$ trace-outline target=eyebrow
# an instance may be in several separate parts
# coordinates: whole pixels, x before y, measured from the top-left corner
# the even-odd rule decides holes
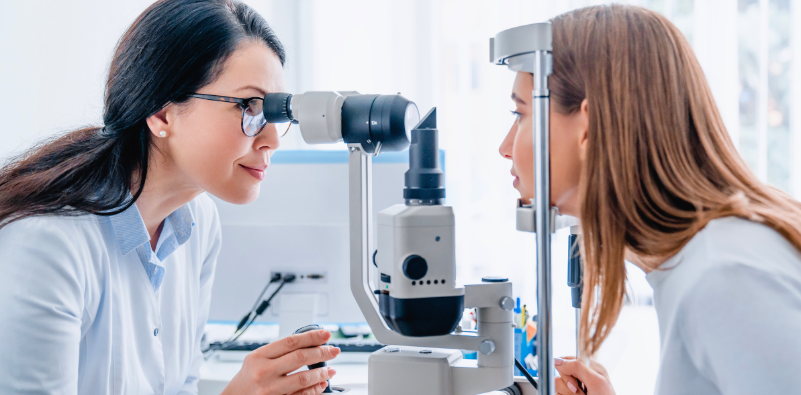
[[[263,96],[268,92],[266,92],[262,89],[252,85],[247,85],[236,90],[236,92],[238,92],[249,89],[252,89],[257,91],[260,92],[261,96]]]
[[[522,105],[526,105],[527,103],[519,97],[513,92],[511,95],[511,99],[516,102]]]

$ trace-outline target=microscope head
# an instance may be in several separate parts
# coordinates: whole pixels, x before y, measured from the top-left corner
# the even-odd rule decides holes
[[[365,95],[354,92],[323,91],[325,92],[306,92],[301,94],[277,93],[266,93],[264,100],[264,117],[270,123],[290,122],[299,124],[304,141],[309,144],[323,144],[343,141],[348,144],[361,144],[363,150],[368,153],[377,153],[381,151],[403,151],[410,145],[412,127],[417,124],[420,118],[417,105],[400,95]]]
[[[410,151],[410,170],[405,174],[404,204],[393,206],[378,213],[378,247],[375,260],[381,277],[378,288],[380,313],[391,329],[406,336],[432,336],[448,334],[455,330],[461,318],[464,308],[464,289],[455,285],[455,246],[454,217],[452,208],[443,204],[445,196],[444,175],[439,166],[438,133],[436,126],[436,109],[432,109],[413,130]]]
[[[444,174],[440,168],[439,158],[438,135],[436,120],[436,108],[432,108],[420,122],[411,132],[412,137],[409,155],[409,169],[405,175],[405,186],[403,194],[407,205],[443,205],[445,196]]]

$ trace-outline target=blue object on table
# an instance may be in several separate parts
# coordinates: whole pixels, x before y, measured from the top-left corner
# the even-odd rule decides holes
[[[524,363],[525,357],[522,351],[526,348],[524,344],[525,340],[525,332],[519,328],[514,328],[514,354],[516,359]],[[523,375],[516,366],[514,369],[514,375],[519,376]]]

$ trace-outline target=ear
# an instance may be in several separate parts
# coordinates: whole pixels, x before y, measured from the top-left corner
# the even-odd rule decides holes
[[[578,119],[578,123],[580,128],[579,136],[580,158],[583,162],[586,158],[586,155],[588,147],[588,139],[589,117],[589,113],[588,100],[584,99],[581,104],[580,109],[577,115]]]
[[[173,120],[172,111],[172,104],[169,104],[145,120],[151,132],[155,138],[162,138],[170,134],[171,121]],[[162,137],[161,132],[165,132]]]

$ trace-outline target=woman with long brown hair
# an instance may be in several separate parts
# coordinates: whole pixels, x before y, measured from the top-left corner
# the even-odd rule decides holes
[[[784,193],[759,181],[739,156],[725,128],[701,68],[685,38],[666,18],[644,8],[615,5],[583,8],[553,19],[553,73],[549,80],[551,92],[551,203],[562,213],[580,218],[582,230],[580,245],[585,268],[579,350],[585,356],[595,355],[617,320],[624,298],[626,274],[624,259],[642,268],[653,288],[660,329],[661,355],[656,394],[712,394],[791,393],[801,388],[801,240],[801,204]],[[533,197],[531,88],[533,75],[520,72],[513,88],[517,119],[500,148],[501,155],[513,161],[514,184],[525,200]],[[595,364],[590,367],[571,357],[554,362],[562,377],[555,380],[558,394],[590,393],[596,395],[615,393],[604,370]],[[576,378],[587,388],[579,388]]]
[[[103,125],[74,131],[40,145],[0,169],[0,352],[0,394],[197,394],[202,356],[201,341],[207,319],[216,264],[222,235],[215,205],[206,192],[230,203],[243,204],[256,200],[269,160],[279,143],[275,125],[267,123],[261,110],[265,93],[284,91],[283,70],[286,52],[269,24],[248,5],[229,0],[160,0],[143,12],[121,38],[110,66],[106,88]],[[274,342],[250,353],[223,394],[320,394],[335,371],[323,368],[294,373],[299,367],[332,359],[340,352],[336,347],[321,346],[332,336],[328,331],[311,331]]]

